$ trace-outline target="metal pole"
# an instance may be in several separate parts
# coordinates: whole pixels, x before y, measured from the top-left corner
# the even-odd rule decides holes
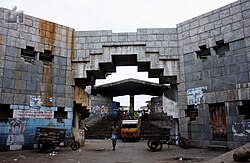
[[[130,106],[129,111],[130,115],[134,115],[134,95],[130,95]]]

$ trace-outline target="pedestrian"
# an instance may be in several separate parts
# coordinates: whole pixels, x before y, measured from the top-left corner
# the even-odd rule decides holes
[[[115,120],[113,123],[113,126],[111,128],[111,134],[110,132],[111,137],[113,150],[115,150],[117,139],[119,132],[119,127],[116,122]]]

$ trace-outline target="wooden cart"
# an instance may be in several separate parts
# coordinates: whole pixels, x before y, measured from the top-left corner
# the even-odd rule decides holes
[[[144,129],[141,130],[141,138],[146,139],[144,140],[155,139],[161,139],[165,138],[164,139],[170,135],[170,132],[171,128],[159,128],[161,127],[157,128],[153,127],[152,128],[148,128]]]
[[[62,142],[63,143],[64,143],[66,139],[66,129],[58,128],[51,128],[37,127],[36,132],[36,137],[35,137],[37,141],[38,147],[41,151],[48,153],[54,151],[55,147],[60,147]],[[72,150],[76,150],[79,149],[80,145],[80,143],[76,141],[75,140],[73,135],[70,142],[71,142],[70,147],[71,145]]]
[[[169,145],[176,144],[177,141],[181,148],[187,149],[190,147],[190,143],[188,139],[184,137],[181,136],[180,133],[179,133],[175,135],[171,135],[170,132],[171,128],[157,128],[152,129],[148,128],[150,129],[144,129],[146,130],[142,131],[142,135],[141,135],[143,138],[148,140],[147,143],[148,148],[152,151],[160,151],[162,148],[163,144],[167,144]]]

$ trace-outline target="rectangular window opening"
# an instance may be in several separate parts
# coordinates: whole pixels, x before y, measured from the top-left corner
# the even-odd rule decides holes
[[[53,62],[53,58],[52,51],[48,50],[44,50],[44,53],[40,53],[39,58],[39,60],[43,62],[43,65],[49,66],[49,64]]]
[[[57,122],[62,123],[64,122],[65,121],[63,120],[68,118],[67,114],[68,112],[63,110],[66,108],[62,107],[58,107],[58,109],[59,110],[55,111],[54,116],[56,120],[57,118]]]
[[[239,115],[243,115],[246,117],[244,118],[250,120],[250,111],[249,113],[250,100],[247,101],[243,101],[242,103],[244,104],[242,106],[238,106]]]
[[[26,46],[26,49],[21,49],[21,57],[24,58],[25,62],[31,63],[33,61],[31,60],[36,60],[36,56],[37,52],[35,50],[34,52],[34,47],[28,46]]]
[[[200,51],[195,52],[197,53],[197,57],[198,59],[202,59],[203,61],[208,59],[209,56],[211,56],[210,49],[206,48],[206,45],[201,46],[199,47],[200,49]]]
[[[0,104],[0,122],[8,122],[10,117],[11,119],[13,116],[13,109],[10,109],[10,105],[8,104]]]
[[[195,108],[195,105],[188,105],[186,111],[185,109],[186,115],[186,117],[190,117],[190,121],[195,121],[197,116],[198,116],[198,109]]]
[[[224,43],[224,41],[222,40],[215,43],[218,45],[214,48],[217,55],[219,55],[219,57],[221,57],[225,56],[225,53],[229,51],[229,43]]]

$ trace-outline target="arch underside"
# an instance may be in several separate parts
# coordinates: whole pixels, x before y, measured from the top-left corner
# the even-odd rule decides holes
[[[120,47],[102,47],[102,53],[90,53],[87,59],[83,62],[73,62],[75,71],[75,83],[76,85],[84,87],[88,85],[95,85],[95,79],[104,79],[112,73],[116,72],[116,66],[138,66],[138,72],[148,72],[148,78],[159,78],[159,84],[164,84],[177,85],[178,81],[179,71],[179,60],[175,58],[173,59],[160,59],[159,52],[146,52],[146,48],[143,46],[122,46]]]

